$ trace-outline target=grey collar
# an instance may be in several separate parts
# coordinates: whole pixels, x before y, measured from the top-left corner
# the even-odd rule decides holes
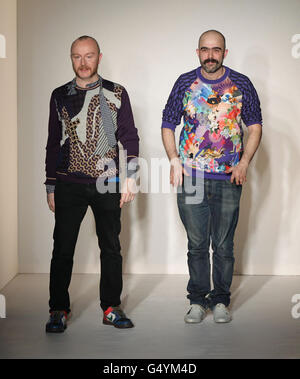
[[[77,93],[76,88],[77,86],[78,88],[76,81],[76,76],[71,82],[71,83],[67,85],[68,95],[75,95]],[[87,84],[85,88],[96,87],[97,85],[101,85],[102,88],[102,80],[103,80],[101,76],[98,77],[100,78],[96,81],[92,83]]]

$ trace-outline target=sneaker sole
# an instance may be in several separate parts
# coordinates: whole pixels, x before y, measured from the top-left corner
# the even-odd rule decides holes
[[[184,320],[185,323],[188,324],[201,324],[199,323],[203,321],[204,320],[196,321]]]
[[[63,333],[67,327],[66,324],[63,329],[53,328],[55,329],[50,329],[46,327],[46,333]]]
[[[130,326],[130,324],[127,326],[119,326],[115,324],[113,324],[113,323],[103,319],[103,324],[106,325],[112,326],[117,328],[120,329],[124,329],[133,328],[134,326],[132,323]]]
[[[199,321],[197,320],[198,321],[192,320],[188,320],[184,319],[185,323],[190,324],[194,324],[201,323],[202,322],[204,318],[200,319]]]
[[[228,319],[217,319],[219,320],[214,320],[215,323],[228,323],[232,321],[232,319],[226,320]]]

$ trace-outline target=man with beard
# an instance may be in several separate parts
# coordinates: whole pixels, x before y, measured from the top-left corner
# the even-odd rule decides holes
[[[133,201],[136,165],[134,162],[138,157],[139,139],[135,126],[128,94],[123,86],[104,79],[98,75],[98,66],[102,57],[98,43],[93,37],[83,36],[75,40],[71,47],[71,57],[75,78],[71,81],[53,91],[50,102],[49,132],[46,150],[46,183],[48,207],[55,213],[54,245],[50,273],[50,318],[46,325],[46,332],[58,333],[65,330],[70,313],[70,302],[68,290],[72,275],[73,257],[80,226],[88,207],[92,209],[95,218],[98,241],[101,252],[100,305],[103,311],[103,323],[119,328],[132,328],[133,324],[120,307],[120,299],[122,288],[122,257],[120,251],[119,235],[121,226],[120,215],[123,204]],[[119,173],[119,157],[118,140],[122,144],[127,154],[127,175],[120,192]]]
[[[214,321],[218,323],[231,322],[231,315],[228,308],[230,301],[230,293],[234,264],[233,243],[239,212],[239,204],[242,188],[246,180],[248,167],[260,143],[262,131],[262,119],[259,98],[249,78],[223,65],[223,61],[228,52],[224,37],[219,31],[209,30],[200,35],[197,53],[201,66],[180,76],[174,85],[163,112],[162,137],[166,152],[171,163],[170,182],[178,189],[177,200],[180,217],[187,233],[188,243],[188,265],[190,277],[187,288],[190,308],[184,318],[186,323],[200,323],[210,308],[213,312]],[[179,143],[179,155],[176,147],[174,133],[176,126],[180,124],[182,116],[184,120]],[[248,129],[248,140],[245,148],[243,144],[242,120]],[[210,244],[213,250],[212,289],[210,278]]]

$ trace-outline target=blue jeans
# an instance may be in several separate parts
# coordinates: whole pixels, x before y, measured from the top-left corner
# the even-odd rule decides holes
[[[234,262],[233,246],[234,234],[238,220],[239,210],[239,203],[242,189],[241,185],[232,184],[229,180],[198,179],[195,194],[190,194],[195,178],[184,176],[184,181],[183,186],[179,188],[177,199],[180,217],[186,230],[188,239],[188,265],[190,277],[187,288],[188,294],[187,298],[189,299],[191,304],[201,304],[205,309],[212,308],[218,303],[222,303],[228,306],[230,302],[230,287],[232,282]],[[210,272],[211,274],[209,248],[212,243],[213,254],[212,259],[213,266],[212,273],[213,290],[211,289]]]

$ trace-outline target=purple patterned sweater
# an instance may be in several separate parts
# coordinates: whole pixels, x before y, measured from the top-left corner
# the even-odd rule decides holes
[[[54,90],[51,97],[50,104],[49,131],[46,149],[46,184],[49,189],[55,184],[57,179],[64,181],[78,183],[95,183],[99,177],[109,180],[118,180],[119,170],[119,152],[118,145],[110,148],[104,131],[99,102],[99,83],[86,88],[76,87],[75,93],[70,94],[71,81],[64,85]],[[129,97],[124,87],[107,80],[103,80],[103,93],[111,112],[117,141],[120,141],[127,153],[127,163],[139,155],[139,138],[134,123]],[[97,141],[101,142],[101,153],[96,153]]]
[[[248,77],[225,66],[225,73],[219,80],[208,80],[202,76],[200,67],[180,76],[175,83],[163,112],[162,128],[169,128],[173,130],[179,125],[183,116],[184,123],[179,140],[179,155],[186,170],[191,176],[205,176],[203,178],[229,180],[231,175],[224,172],[229,168],[238,164],[243,152],[243,137],[242,120],[247,127],[254,124],[262,124],[262,118],[259,99],[255,89]]]

